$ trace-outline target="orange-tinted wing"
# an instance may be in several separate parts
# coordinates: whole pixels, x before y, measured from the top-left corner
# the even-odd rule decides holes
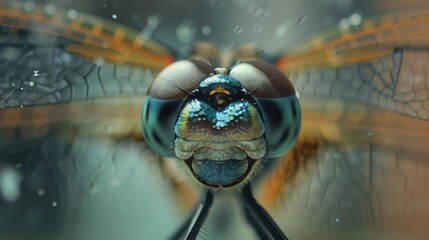
[[[364,20],[356,29],[345,29],[324,35],[279,58],[277,64],[291,79],[300,97],[303,113],[301,141],[280,163],[260,189],[261,200],[270,207],[278,222],[291,239],[425,239],[429,234],[427,226],[429,219],[429,195],[426,190],[429,185],[428,139],[429,125],[429,34],[429,16],[425,8],[411,14],[393,15],[377,19]]]
[[[340,24],[338,28],[313,38],[308,42],[279,58],[276,64],[279,68],[287,72],[296,70],[314,68],[347,66],[371,61],[391,53],[396,48],[423,48],[428,46],[427,40],[429,36],[427,28],[429,24],[429,9],[421,9],[411,13],[405,13],[374,18],[364,19],[355,23],[347,23],[342,26]]]
[[[12,2],[11,4],[3,3],[0,9],[0,24],[4,27],[10,27],[9,34],[13,36],[20,29],[30,30],[48,36],[52,43],[55,38],[65,38],[69,40],[74,40],[69,43],[64,44],[64,48],[72,53],[76,53],[91,59],[100,58],[117,63],[125,64],[141,65],[154,68],[162,68],[169,64],[173,61],[173,57],[169,51],[151,39],[147,32],[139,32],[126,26],[122,25],[90,15],[79,13],[75,10],[65,11],[57,8],[53,5],[40,6],[36,5],[32,2]],[[27,40],[32,41],[30,38],[35,36],[29,36]]]
[[[114,134],[116,129],[125,129],[127,134],[140,125],[140,107],[148,87],[157,71],[161,69],[173,61],[173,56],[169,51],[152,40],[147,32],[139,32],[125,26],[89,15],[79,13],[75,10],[64,11],[51,5],[39,6],[30,1],[2,3],[0,10],[0,24],[2,28],[1,36],[3,53],[0,69],[2,73],[0,87],[0,126],[10,128],[25,126],[41,134],[45,132],[47,124],[65,122],[74,124],[96,122],[102,119],[107,120],[103,127],[91,126],[84,130],[106,132],[105,126],[112,124],[110,134]],[[3,136],[11,137],[13,130],[5,130]],[[26,129],[24,135],[31,135]],[[54,103],[58,105],[46,105]]]
[[[63,11],[51,5],[37,6],[31,1],[21,2],[12,0],[12,4],[0,3],[0,213],[0,239],[123,239],[142,239],[168,238],[183,220],[181,205],[175,194],[178,185],[162,169],[160,160],[140,139],[140,113],[145,94],[156,72],[172,61],[172,54],[142,33],[118,24],[80,13],[73,10]]]

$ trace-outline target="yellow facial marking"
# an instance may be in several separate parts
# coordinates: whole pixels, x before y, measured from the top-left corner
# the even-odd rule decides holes
[[[230,95],[230,92],[222,87],[220,86],[219,86],[214,89],[210,91],[209,95],[211,96],[217,93],[223,93],[227,95]]]

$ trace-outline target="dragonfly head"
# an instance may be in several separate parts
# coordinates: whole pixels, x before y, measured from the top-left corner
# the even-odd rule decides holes
[[[285,153],[295,142],[299,132],[301,119],[299,104],[292,86],[286,77],[272,66],[263,62],[242,63],[235,66],[230,70],[226,68],[213,68],[201,62],[193,61],[182,61],[172,65],[161,72],[150,88],[143,108],[142,119],[144,135],[152,149],[164,156],[171,156],[179,159],[199,182],[210,188],[227,188],[240,186],[249,181],[258,171],[258,167],[262,161],[268,161]],[[163,99],[162,87],[156,85],[162,85],[172,98]],[[184,76],[187,81],[179,79]]]
[[[176,156],[185,162],[195,178],[205,185],[212,187],[229,187],[244,181],[251,172],[255,162],[265,157],[267,150],[265,139],[265,127],[257,103],[251,95],[238,81],[223,73],[218,74],[214,73],[205,79],[191,92],[182,105],[175,127],[176,138],[174,148]]]

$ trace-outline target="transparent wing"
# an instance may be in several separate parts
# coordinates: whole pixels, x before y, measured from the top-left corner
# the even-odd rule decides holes
[[[276,221],[291,238],[302,239],[425,239],[427,235],[427,228],[428,210],[427,201],[429,196],[426,192],[428,175],[427,152],[422,152],[385,146],[378,144],[352,143],[348,144],[333,144],[323,143],[318,145],[304,144],[283,161],[284,169],[288,169],[288,180],[280,182],[280,171],[273,175],[270,184],[272,197],[276,196]],[[292,164],[296,169],[290,169]]]
[[[166,238],[175,230],[183,219],[183,204],[176,194],[180,186],[170,179],[159,158],[146,147],[140,136],[140,110],[147,89],[156,71],[172,61],[172,55],[143,33],[139,33],[125,27],[73,11],[62,11],[50,5],[38,6],[31,1],[12,4],[1,3],[0,10],[1,35],[0,42],[0,239],[122,239],[126,233],[126,239]]]
[[[429,233],[427,226],[429,219],[429,195],[425,189],[429,186],[429,163],[426,157],[428,153],[429,111],[429,53],[427,40],[429,33],[429,14],[393,15],[381,19],[365,20],[355,28],[329,33],[280,58],[277,65],[288,74],[300,97],[303,111],[303,121],[301,141],[281,162],[260,189],[261,200],[270,208],[279,224],[291,239],[425,239]]]

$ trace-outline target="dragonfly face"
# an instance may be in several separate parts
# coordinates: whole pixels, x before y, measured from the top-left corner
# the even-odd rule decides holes
[[[204,62],[184,60],[171,65],[161,72],[154,82],[149,90],[142,113],[142,123],[144,135],[151,147],[161,155],[175,157],[185,166],[199,182],[208,187],[215,188],[235,187],[247,182],[257,172],[263,161],[268,161],[272,158],[282,155],[290,149],[297,139],[301,123],[300,106],[292,86],[288,79],[271,65],[261,62],[250,62],[237,64],[230,69],[226,68],[213,68]]]

